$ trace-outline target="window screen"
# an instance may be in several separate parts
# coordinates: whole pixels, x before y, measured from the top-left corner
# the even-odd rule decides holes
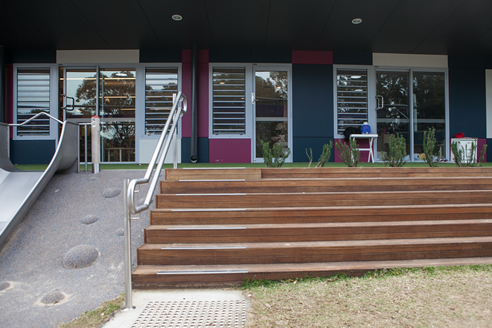
[[[40,112],[50,113],[50,69],[30,69],[18,69],[17,74],[17,124],[22,123]],[[42,116],[25,125],[17,128],[17,136],[49,136],[50,132],[50,119],[46,116]]]
[[[347,127],[356,126],[362,126],[363,123],[368,120],[368,95],[367,70],[353,70],[339,69],[337,72],[337,130],[338,134],[342,134]]]
[[[146,71],[146,89],[145,112],[145,127],[146,135],[155,135],[161,133],[167,120],[173,104],[173,94],[178,94],[178,70],[175,68],[168,69],[160,68],[148,68]]]
[[[212,132],[215,135],[238,135],[245,134],[246,130],[245,121],[245,68],[213,68],[213,109]]]

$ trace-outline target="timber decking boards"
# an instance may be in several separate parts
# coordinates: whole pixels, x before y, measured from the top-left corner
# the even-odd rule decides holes
[[[381,205],[417,205],[452,204],[492,203],[492,191],[475,190],[459,191],[449,191],[423,191],[361,192],[331,192],[309,193],[287,193],[265,194],[258,193],[242,194],[161,194],[156,196],[156,208],[229,208],[282,207],[342,206]]]
[[[326,178],[376,177],[448,177],[486,176],[492,176],[492,168],[485,167],[465,168],[448,167],[444,168],[416,167],[412,168],[366,167],[358,167],[354,168],[342,167],[328,168],[285,168],[279,169],[261,168],[261,179],[280,178],[309,178],[322,177]]]
[[[342,262],[308,263],[277,264],[221,265],[203,266],[199,265],[187,266],[140,266],[133,272],[133,283],[136,288],[161,287],[192,287],[215,286],[237,286],[242,284],[245,279],[284,279],[300,277],[320,277],[343,273],[352,276],[360,276],[366,272],[381,269],[422,267],[431,266],[479,265],[492,264],[492,257],[480,257],[476,258],[429,259],[386,261],[364,261]],[[226,271],[228,270],[247,270],[248,273],[228,273],[214,275],[199,272],[210,271]],[[189,274],[172,274],[181,271],[189,271]],[[164,275],[158,273],[159,271],[168,273]]]
[[[151,225],[173,225],[188,224],[192,225],[211,224],[223,224],[228,225],[274,223],[307,223],[340,222],[399,221],[474,219],[492,219],[492,204],[444,204],[442,205],[419,205],[389,206],[355,206],[323,207],[259,208],[252,208],[240,210],[232,209],[208,209],[204,212],[200,209],[156,209],[151,212]]]
[[[138,266],[133,275],[133,282],[136,287],[228,286],[241,284],[245,278],[277,279],[308,276],[324,276],[342,272],[360,276],[364,271],[392,267],[492,263],[492,168],[351,168],[225,169],[213,170],[166,170],[167,181],[161,182],[162,192],[156,198],[156,209],[151,212],[151,226],[145,230],[145,244],[138,249]]]
[[[222,243],[265,242],[330,241],[353,240],[396,239],[458,237],[488,236],[492,235],[492,220],[443,220],[439,221],[416,221],[337,223],[283,224],[264,224],[233,226],[191,226],[187,225],[175,226],[165,226],[155,225],[145,229],[145,243],[149,244],[170,243],[216,243],[219,239]]]
[[[492,190],[492,177],[429,177],[407,178],[397,177],[391,178],[384,177],[380,178],[318,178],[302,179],[298,178],[278,179],[270,179],[246,181],[191,181],[187,180],[165,181],[161,181],[161,194],[206,193],[277,193],[279,190],[284,193],[289,192],[346,192],[369,191],[406,191],[429,190]]]
[[[415,259],[450,258],[492,256],[492,237],[458,237],[454,238],[406,239],[382,240],[301,242],[241,243],[219,243],[220,249],[208,244],[145,244],[137,250],[139,265],[192,265],[235,264],[298,263],[320,262],[400,260]]]

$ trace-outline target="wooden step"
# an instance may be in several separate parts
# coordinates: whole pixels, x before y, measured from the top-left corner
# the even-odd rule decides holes
[[[471,190],[469,191],[418,191],[368,192],[335,192],[313,193],[288,193],[266,194],[256,193],[246,194],[163,194],[157,195],[156,208],[162,208],[252,208],[261,207],[265,208],[272,207],[306,207],[337,206],[406,205],[458,204],[492,203],[492,191],[479,191]]]
[[[145,244],[180,243],[217,243],[218,239],[222,243],[285,242],[331,241],[354,240],[399,239],[422,238],[465,237],[492,236],[492,219],[484,220],[457,220],[423,221],[370,222],[334,223],[274,224],[262,224],[234,226],[223,225],[219,226],[198,226],[180,225],[172,226],[154,225],[145,229]]]
[[[305,207],[271,208],[225,209],[156,209],[150,212],[151,225],[210,225],[214,224],[223,225],[299,223],[348,222],[407,221],[442,220],[481,219],[492,219],[492,204],[446,204],[442,205],[362,206]]]
[[[492,257],[476,257],[472,258],[434,259],[379,261],[365,261],[310,263],[264,264],[242,264],[220,265],[164,266],[154,265],[138,266],[133,273],[133,287],[138,288],[165,288],[188,287],[218,287],[239,286],[247,279],[266,279],[275,280],[306,277],[324,277],[342,273],[351,276],[360,276],[369,271],[397,268],[432,267],[441,266],[474,265],[492,264]]]
[[[235,179],[256,180],[261,178],[261,168],[250,168],[233,167],[229,168],[210,168],[196,169],[192,168],[176,169],[165,169],[165,180],[196,180]]]
[[[492,256],[492,237],[457,237],[455,238],[412,239],[345,241],[296,242],[282,243],[278,242],[266,243],[250,243],[190,244],[145,244],[137,249],[138,265],[199,265],[222,264],[251,264],[284,263],[334,262],[347,261],[374,261],[443,258],[456,258]]]
[[[378,177],[462,177],[485,176],[492,176],[492,168],[488,167],[474,167],[470,168],[446,167],[439,168],[421,167],[403,167],[399,168],[379,167],[359,167],[355,168],[343,167],[335,168],[284,168],[280,169],[264,168],[261,169],[261,179],[280,178],[329,178]]]
[[[160,187],[163,194],[206,193],[276,193],[280,191],[283,193],[300,192],[348,192],[371,191],[402,191],[431,190],[492,190],[492,177],[433,177],[405,178],[398,177],[394,178],[333,178],[302,179],[298,178],[286,179],[269,179],[245,181],[227,181],[229,180],[202,181],[198,180],[194,181],[185,180],[167,181],[161,181]]]
[[[404,167],[400,168],[376,167],[359,167],[355,168],[341,167],[329,167],[325,168],[283,168],[279,169],[269,168],[212,168],[196,169],[192,168],[182,169],[166,169],[165,174],[166,180],[205,180],[228,179],[242,179],[249,180],[268,179],[275,178],[279,179],[292,178],[338,178],[371,177],[375,178],[382,177],[465,177],[492,176],[492,168],[488,167],[463,168],[451,167],[440,167],[436,168],[424,167]]]

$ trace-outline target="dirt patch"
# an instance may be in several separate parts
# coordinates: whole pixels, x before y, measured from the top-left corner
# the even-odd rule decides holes
[[[379,277],[315,279],[300,281],[285,281],[267,286],[247,287],[246,292],[252,301],[251,314],[247,323],[247,327],[403,327],[492,327],[492,270],[487,266],[479,270],[472,269],[428,271],[420,269],[400,275]]]

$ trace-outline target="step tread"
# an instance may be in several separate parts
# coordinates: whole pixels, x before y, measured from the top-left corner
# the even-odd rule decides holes
[[[327,228],[340,228],[351,227],[355,228],[376,227],[417,226],[428,226],[437,225],[441,226],[446,225],[477,225],[490,224],[492,223],[492,219],[472,219],[468,220],[439,220],[417,221],[394,221],[372,222],[353,222],[313,223],[296,223],[274,224],[245,224],[237,225],[233,224],[209,225],[151,225],[145,229],[150,231],[157,230],[180,230],[178,229],[189,230],[195,229],[199,230],[228,229],[236,227],[238,228],[255,229],[261,230],[266,229],[278,229]]]
[[[338,247],[353,247],[388,246],[413,245],[462,244],[485,243],[492,243],[492,235],[485,237],[463,237],[441,238],[405,239],[377,240],[361,240],[339,241],[321,241],[299,242],[279,242],[239,243],[217,243],[213,244],[207,243],[184,243],[162,244],[145,244],[139,247],[139,250],[159,250],[164,247],[171,250],[175,247],[178,251],[181,248],[208,248],[216,246],[221,247],[236,247],[240,246],[245,247],[250,250],[253,249],[270,249],[274,248],[279,249],[297,248]]]
[[[307,263],[286,263],[264,264],[238,264],[216,265],[140,265],[134,270],[133,275],[144,275],[155,274],[159,271],[200,271],[223,270],[247,270],[251,274],[269,272],[298,272],[303,271],[307,273],[317,271],[335,271],[358,270],[373,270],[378,269],[422,267],[438,266],[475,265],[488,264],[492,264],[492,257],[475,257],[473,258],[457,258],[435,259],[400,260],[378,261],[361,261],[339,262]]]
[[[376,205],[372,206],[370,205],[364,206],[350,205],[335,206],[301,207],[280,207],[276,208],[272,207],[262,208],[261,207],[253,208],[236,209],[232,208],[195,208],[191,209],[185,208],[158,208],[151,210],[157,212],[178,212],[182,211],[187,212],[202,211],[204,210],[208,212],[216,210],[222,212],[251,211],[259,212],[268,211],[291,211],[300,210],[319,211],[346,210],[365,210],[369,211],[373,210],[396,209],[430,209],[428,210],[447,208],[453,209],[460,208],[492,208],[492,204],[488,203],[475,203],[473,204],[443,204],[435,205],[421,204],[415,205],[411,204],[407,205]]]

